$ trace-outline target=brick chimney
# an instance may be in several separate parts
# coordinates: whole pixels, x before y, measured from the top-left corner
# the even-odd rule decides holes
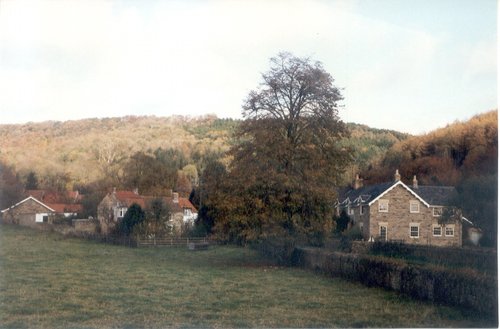
[[[396,171],[394,175],[394,181],[397,182],[401,180],[401,174],[400,176],[399,171],[397,168]]]
[[[418,189],[418,181],[416,175],[414,175],[413,178],[413,188]]]
[[[363,178],[362,180],[359,176],[359,174],[356,174],[355,180],[354,180],[353,184],[353,188],[356,190],[362,187],[363,187]]]
[[[179,193],[174,192],[173,194],[172,192],[172,197],[173,199],[172,198],[173,203],[178,203],[179,201]]]

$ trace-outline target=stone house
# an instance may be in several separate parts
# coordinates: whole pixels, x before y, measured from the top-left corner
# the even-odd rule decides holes
[[[338,213],[342,210],[346,212],[352,221],[352,225],[359,228],[364,239],[368,241],[380,240],[387,241],[396,241],[411,244],[443,246],[462,246],[462,223],[460,219],[450,219],[442,223],[443,210],[448,205],[448,201],[456,192],[454,187],[444,186],[419,186],[415,175],[411,186],[402,182],[398,171],[396,171],[394,181],[364,187],[362,180],[357,175],[353,186],[339,192],[339,199],[336,205]]]
[[[139,194],[137,188],[133,191],[117,191],[114,188],[113,192],[107,194],[100,203],[97,210],[98,218],[101,228],[101,233],[108,234],[124,216],[130,206],[135,203],[139,205],[144,211],[154,199],[162,199],[168,207],[170,211],[170,218],[169,225],[177,230],[181,229],[183,225],[193,225],[197,217],[197,210],[187,198],[179,197],[179,193],[174,193],[169,197],[162,196],[158,197],[148,196],[143,196]]]
[[[82,208],[80,204],[48,203],[43,202],[30,195],[30,196],[6,209],[2,210],[2,222],[32,227],[46,223],[49,224],[53,223],[58,218],[63,218],[65,217],[76,216],[78,212],[81,212]]]

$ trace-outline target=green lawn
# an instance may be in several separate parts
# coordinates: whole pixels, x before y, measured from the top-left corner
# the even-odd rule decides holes
[[[184,248],[138,249],[100,244],[76,239],[65,239],[56,234],[40,232],[14,226],[0,225],[0,327],[51,328],[55,327],[92,328],[127,327],[326,327],[483,327],[490,323],[480,320],[475,320],[456,309],[411,301],[394,293],[338,279],[327,278],[301,269],[276,267],[260,257],[253,250],[234,247],[212,247],[207,251],[190,251]]]

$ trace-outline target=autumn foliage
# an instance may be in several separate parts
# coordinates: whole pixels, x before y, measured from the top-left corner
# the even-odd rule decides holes
[[[483,230],[484,235],[483,244],[495,245],[497,231],[498,183],[498,113],[496,110],[475,116],[466,122],[456,122],[447,126],[424,135],[411,137],[394,144],[386,153],[384,157],[362,173],[363,178],[369,183],[385,182],[391,175],[398,168],[403,180],[410,181],[416,174],[420,185],[448,185],[457,187],[458,196],[450,202],[460,208],[465,216]]]
[[[457,185],[464,179],[473,176],[496,173],[497,169],[498,143],[498,118],[497,111],[492,111],[487,113],[475,116],[466,122],[456,122],[445,127],[420,136],[410,137],[393,145],[379,162],[374,164],[371,169],[364,172],[364,178],[370,182],[380,182],[386,180],[397,167],[403,178],[410,180],[416,173],[421,184]]]

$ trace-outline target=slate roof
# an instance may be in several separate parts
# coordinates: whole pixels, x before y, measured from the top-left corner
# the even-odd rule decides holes
[[[412,190],[428,203],[431,205],[445,205],[449,203],[450,199],[456,195],[456,188],[449,186],[419,186],[416,188],[409,186]]]
[[[353,204],[358,205],[363,204],[367,204],[391,187],[395,182],[387,182],[384,183],[373,185],[364,186],[358,189],[355,189],[351,187],[346,188],[339,192],[339,203],[342,205],[346,205]]]
[[[355,206],[368,204],[393,186],[396,182],[395,181],[373,185],[364,186],[358,189],[350,187],[345,188],[339,191],[339,200],[338,205],[343,206],[347,206],[351,205]],[[430,205],[445,205],[449,202],[450,198],[454,196],[456,192],[455,187],[445,186],[419,186],[416,188],[405,184],[405,186],[411,190]]]

